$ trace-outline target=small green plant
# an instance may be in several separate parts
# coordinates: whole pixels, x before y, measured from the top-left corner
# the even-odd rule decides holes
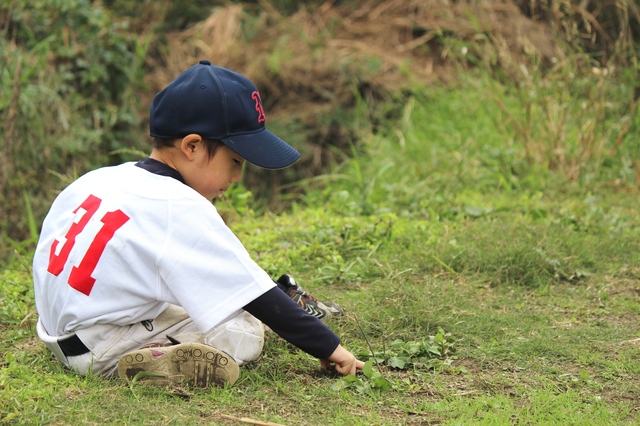
[[[365,363],[362,371],[364,376],[346,376],[340,381],[336,383],[333,387],[334,390],[348,389],[354,390],[359,393],[373,395],[377,393],[388,391],[394,388],[393,384],[383,376],[381,372],[374,370],[373,365],[375,360],[371,359]]]
[[[405,341],[397,339],[391,342],[389,351],[375,351],[363,367],[362,376],[347,376],[334,386],[335,390],[348,389],[354,390],[359,393],[373,395],[377,393],[400,388],[383,375],[381,367],[386,366],[396,370],[407,370],[411,367],[415,370],[433,370],[451,366],[454,358],[452,354],[456,351],[450,339],[451,335],[440,328],[436,334],[428,337],[427,341]],[[378,370],[374,370],[374,365],[378,366]]]
[[[446,332],[440,327],[435,335],[428,336],[428,340],[424,341],[405,341],[398,339],[390,342],[390,351],[374,352],[373,356],[377,363],[386,365],[395,369],[405,370],[410,368],[419,369],[437,369],[443,367],[449,367],[452,363],[454,359],[452,355],[455,351],[455,348],[450,340],[451,334]]]

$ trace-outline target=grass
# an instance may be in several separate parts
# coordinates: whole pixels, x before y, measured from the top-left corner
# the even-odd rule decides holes
[[[271,275],[290,271],[317,297],[337,301],[347,310],[347,316],[330,324],[347,347],[369,362],[369,372],[348,380],[322,372],[316,360],[269,333],[262,358],[242,368],[240,380],[231,388],[196,391],[179,388],[155,388],[138,381],[132,388],[117,380],[78,376],[63,370],[34,335],[35,314],[27,254],[0,273],[0,422],[8,424],[242,424],[241,418],[284,424],[334,425],[459,424],[637,424],[640,420],[640,336],[638,319],[640,311],[640,202],[631,184],[612,183],[609,173],[593,173],[590,181],[569,179],[523,160],[522,147],[502,141],[493,119],[498,107],[481,103],[477,84],[446,91],[438,89],[407,102],[401,121],[377,135],[364,135],[367,152],[347,161],[319,181],[300,183],[306,190],[285,214],[253,214],[248,194],[237,188],[219,208],[253,255]]]

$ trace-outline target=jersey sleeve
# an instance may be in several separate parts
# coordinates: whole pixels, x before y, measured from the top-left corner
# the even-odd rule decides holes
[[[170,204],[167,238],[158,260],[158,269],[161,282],[159,289],[159,299],[165,301],[178,304],[184,308],[201,331],[206,332],[236,313],[246,305],[275,286],[268,274],[258,266],[238,239],[223,221],[212,204],[202,197],[202,200],[178,200]]]

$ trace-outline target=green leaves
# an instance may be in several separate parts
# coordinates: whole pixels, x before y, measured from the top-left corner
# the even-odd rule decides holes
[[[365,363],[363,370],[363,374],[370,380],[372,388],[384,391],[390,390],[392,388],[392,384],[385,378],[384,378],[380,372],[373,369],[374,360],[370,360]]]
[[[128,20],[120,15],[125,10],[104,8],[101,2],[66,0],[20,0],[0,3],[0,14],[5,24],[0,42],[0,112],[0,129],[7,143],[0,166],[6,177],[0,181],[2,212],[0,219],[0,235],[5,234],[16,241],[34,236],[31,215],[39,222],[47,211],[54,196],[66,180],[50,179],[50,174],[61,176],[73,174],[76,168],[82,173],[96,166],[136,158],[124,152],[115,153],[121,148],[149,150],[140,136],[141,115],[138,109],[140,105],[144,63],[151,40],[150,34],[129,27]],[[22,200],[26,189],[33,203],[25,209]],[[0,261],[6,245],[0,239]]]
[[[389,367],[393,370],[407,370],[411,367],[415,370],[430,370],[450,366],[454,358],[448,355],[454,352],[453,344],[448,340],[451,335],[440,328],[437,334],[429,337],[426,341],[409,341],[395,340],[390,342],[390,352],[374,352],[373,356],[365,364],[362,371],[362,376],[348,376],[343,378],[341,382],[334,384],[334,390],[350,389],[360,393],[374,394],[400,388],[400,385],[383,375],[382,366]]]
[[[405,369],[410,364],[410,360],[406,357],[392,356],[387,361],[387,365],[388,365],[393,368],[401,369]]]
[[[441,367],[450,365],[453,359],[450,355],[456,350],[448,339],[451,335],[440,328],[437,334],[430,336],[424,341],[409,341],[395,340],[390,343],[390,353],[385,357],[385,352],[376,352],[375,355],[378,360],[388,366],[397,369],[404,370],[411,367],[421,369],[435,369]]]
[[[374,360],[371,359],[365,363],[362,372],[364,376],[345,376],[340,382],[336,383],[333,387],[335,390],[350,389],[360,393],[374,394],[391,390],[394,386],[390,381],[383,377],[381,373],[373,369]]]

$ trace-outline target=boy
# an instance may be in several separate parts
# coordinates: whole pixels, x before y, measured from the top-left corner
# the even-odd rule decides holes
[[[185,71],[154,97],[150,110],[150,133],[154,140],[151,155],[140,162],[98,169],[81,177],[58,195],[44,221],[33,264],[36,305],[39,316],[37,334],[62,363],[84,375],[89,372],[131,380],[139,372],[157,373],[163,382],[186,382],[199,387],[238,380],[238,365],[257,359],[263,347],[263,323],[300,349],[320,359],[323,368],[353,375],[364,365],[340,344],[340,340],[319,318],[342,314],[338,305],[323,304],[306,294],[288,274],[274,282],[254,261],[220,217],[210,200],[221,195],[231,184],[241,179],[244,160],[270,170],[290,166],[301,154],[266,129],[263,106],[255,85],[241,75],[203,60]]]

